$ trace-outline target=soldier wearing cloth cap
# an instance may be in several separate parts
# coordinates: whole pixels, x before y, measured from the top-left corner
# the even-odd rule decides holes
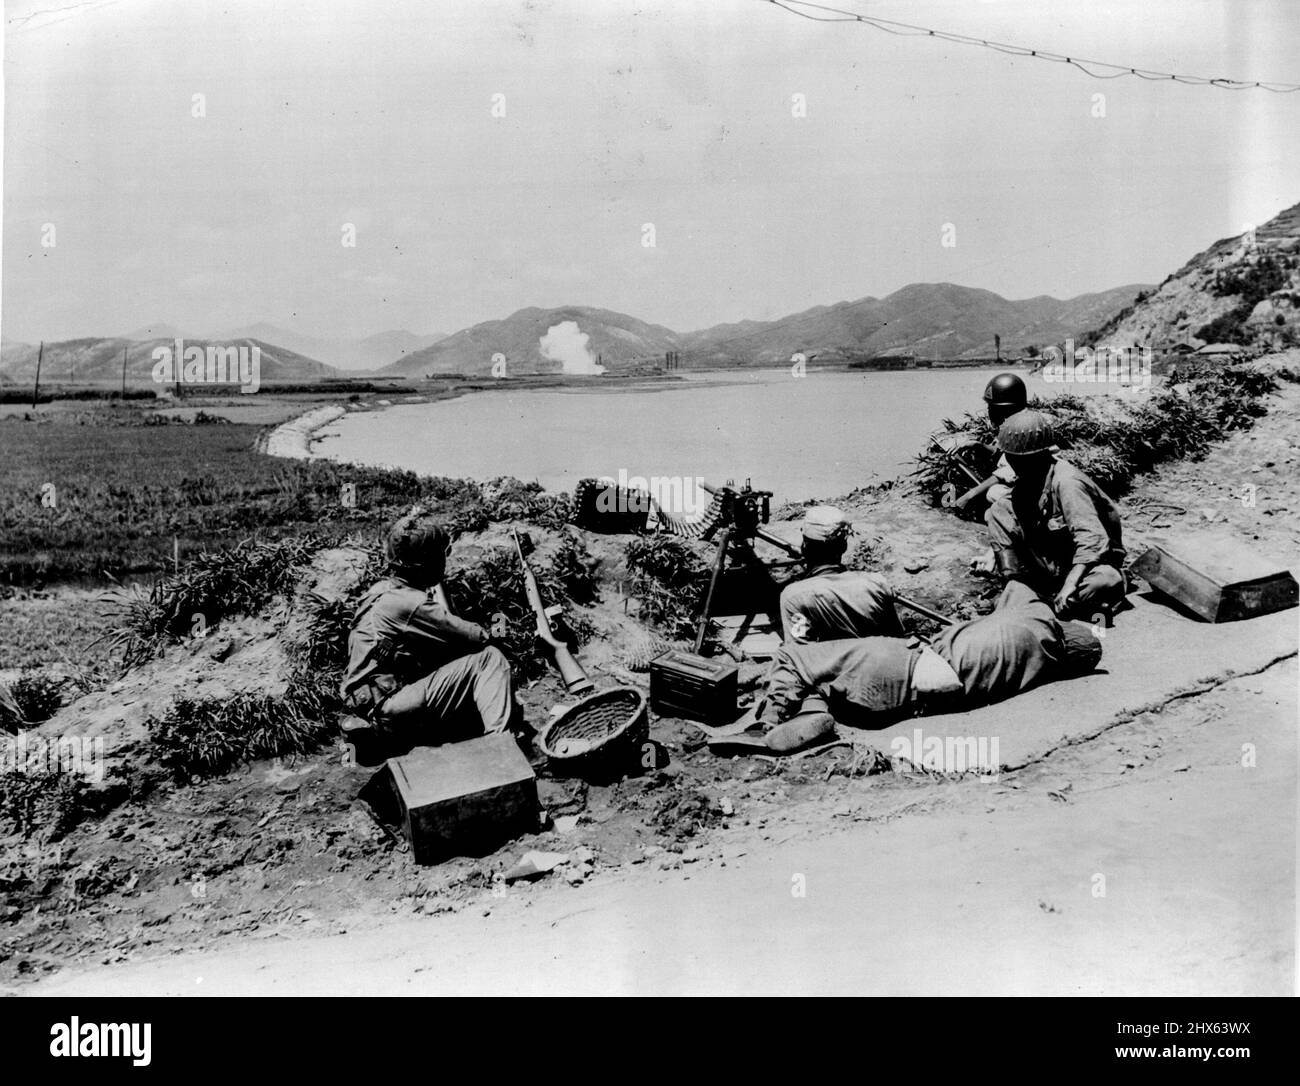
[[[1090,616],[1099,608],[1112,606],[1122,600],[1126,586],[1121,569],[1125,555],[1117,506],[1087,474],[1053,454],[1054,434],[1051,418],[1040,411],[1026,410],[1011,416],[999,429],[999,443],[1017,477],[1010,495],[992,504],[985,515],[998,572],[1008,581],[1022,581],[1051,601],[1058,616]]]
[[[1058,620],[1048,603],[1021,582],[1008,583],[991,614],[944,628],[928,645],[918,639],[879,636],[783,646],[776,656],[755,720],[767,730],[761,742],[772,751],[788,753],[832,736],[835,722],[877,728],[907,716],[958,710],[1003,700],[1039,684],[1091,671],[1101,659],[1102,645],[1086,625]],[[736,746],[754,746],[757,740],[739,739]],[[726,739],[710,746],[721,751]]]
[[[808,572],[806,577],[786,585],[781,592],[780,609],[785,641],[793,644],[870,636],[902,636],[903,632],[895,610],[893,592],[885,580],[876,574],[845,570],[843,558],[853,528],[837,507],[822,505],[810,508],[803,519],[801,552]]]
[[[391,575],[373,585],[358,605],[349,639],[349,661],[340,690],[346,705],[386,735],[418,745],[430,745],[508,730],[519,723],[509,662],[483,627],[452,614],[442,583],[450,542],[445,529],[418,507],[394,524],[386,541]]]

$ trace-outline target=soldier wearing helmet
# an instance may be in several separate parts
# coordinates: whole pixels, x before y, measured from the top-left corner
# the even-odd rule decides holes
[[[983,394],[988,419],[996,432],[1009,417],[1027,408],[1027,390],[1023,380],[1015,373],[1003,372],[990,379],[986,385]],[[996,445],[987,451],[998,458],[991,478],[953,502],[953,508],[959,512],[964,511],[970,503],[983,495],[989,506],[1009,494],[1016,476]]]
[[[373,585],[358,605],[349,639],[349,661],[340,690],[346,705],[388,739],[412,745],[428,745],[508,730],[519,722],[510,665],[485,628],[452,614],[442,583],[451,542],[445,528],[418,506],[392,526],[385,545],[391,574]]]
[[[1126,591],[1121,569],[1125,554],[1117,505],[1084,472],[1054,455],[1055,430],[1049,415],[1028,408],[1009,417],[999,428],[999,444],[1017,478],[1010,495],[989,506],[986,517],[997,570],[1005,580],[1021,580],[1050,600],[1058,616],[1091,616],[1097,609],[1117,604]]]

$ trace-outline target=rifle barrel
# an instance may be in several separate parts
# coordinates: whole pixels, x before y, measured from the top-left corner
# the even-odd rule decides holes
[[[954,625],[954,620],[935,611],[903,595],[895,594],[895,600],[900,604],[924,616],[946,625]]]

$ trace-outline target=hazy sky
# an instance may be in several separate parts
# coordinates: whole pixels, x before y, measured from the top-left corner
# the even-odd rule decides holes
[[[16,340],[111,334],[162,320],[202,334],[265,320],[322,336],[360,335],[393,328],[450,331],[530,305],[601,305],[680,330],[890,292],[912,281],[953,281],[1016,297],[1074,294],[1163,277],[1201,248],[1300,201],[1300,97],[1121,79],[1098,82],[1069,67],[848,24],[814,24],[759,0],[410,0],[220,0],[122,0],[77,5],[5,3],[3,335]],[[1094,59],[1200,75],[1300,82],[1300,5],[1293,0],[1004,0],[839,0],[839,7]],[[341,245],[345,222],[356,225],[356,247]],[[956,247],[941,246],[944,223],[955,225]],[[792,116],[793,94],[805,95],[807,116]],[[642,245],[644,224],[654,223],[655,248]],[[45,223],[55,226],[55,246],[41,246]],[[493,95],[504,95],[505,117],[492,116]]]

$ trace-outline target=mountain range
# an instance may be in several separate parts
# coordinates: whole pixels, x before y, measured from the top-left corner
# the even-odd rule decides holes
[[[120,377],[123,345],[127,348],[127,376],[136,381],[152,372],[151,350],[182,335],[187,343],[258,344],[263,350],[263,381],[300,380],[336,375],[336,369],[370,369],[387,376],[486,375],[502,360],[507,374],[617,371],[663,362],[666,352],[678,352],[684,364],[695,367],[770,365],[788,362],[795,351],[827,363],[909,351],[929,360],[992,357],[998,335],[1005,355],[1061,341],[1100,326],[1130,305],[1144,288],[1136,284],[1065,300],[1042,296],[1013,302],[987,290],[942,283],[909,285],[883,298],[870,297],[813,308],[768,321],[741,321],[683,333],[618,312],[586,306],[522,309],[502,319],[482,322],[448,336],[393,331],[355,340],[325,340],[262,322],[217,336],[188,338],[169,324],[150,325],[121,336],[47,343],[42,372],[49,381],[106,381]],[[6,342],[0,352],[0,380],[26,382],[34,375],[37,346]]]
[[[1139,283],[1063,301],[1045,296],[1013,302],[987,290],[942,284],[912,284],[881,299],[871,298],[817,307],[770,321],[747,321],[683,333],[608,310],[577,306],[521,309],[507,318],[479,323],[385,367],[383,372],[411,376],[455,373],[474,375],[490,374],[494,357],[503,355],[509,372],[561,372],[565,364],[543,348],[541,339],[551,328],[572,322],[590,359],[612,370],[661,359],[667,351],[679,352],[685,364],[704,367],[781,364],[797,352],[826,361],[841,361],[894,352],[914,352],[921,358],[954,359],[994,355],[997,334],[1004,352],[1015,353],[1029,346],[1042,346],[1076,336],[1106,321],[1145,289]]]
[[[219,342],[234,342],[250,340],[277,344],[289,351],[342,370],[374,370],[390,364],[409,354],[427,347],[445,337],[444,333],[435,332],[427,335],[419,335],[403,330],[384,331],[364,338],[325,338],[306,335],[266,321],[238,328],[222,330],[205,336],[196,335],[169,324],[148,325],[125,333],[121,338],[144,341],[181,338]]]
[[[153,384],[154,350],[161,346],[174,349],[174,336],[140,340],[123,337],[101,338],[91,337],[45,344],[40,360],[41,383],[115,383],[121,380],[125,353],[127,384],[134,389]],[[331,367],[278,345],[250,337],[235,339],[185,339],[185,346],[198,346],[206,350],[209,344],[225,347],[260,347],[260,379],[264,382],[310,380],[338,375]],[[0,383],[32,384],[37,369],[38,345],[6,342],[0,350]]]

